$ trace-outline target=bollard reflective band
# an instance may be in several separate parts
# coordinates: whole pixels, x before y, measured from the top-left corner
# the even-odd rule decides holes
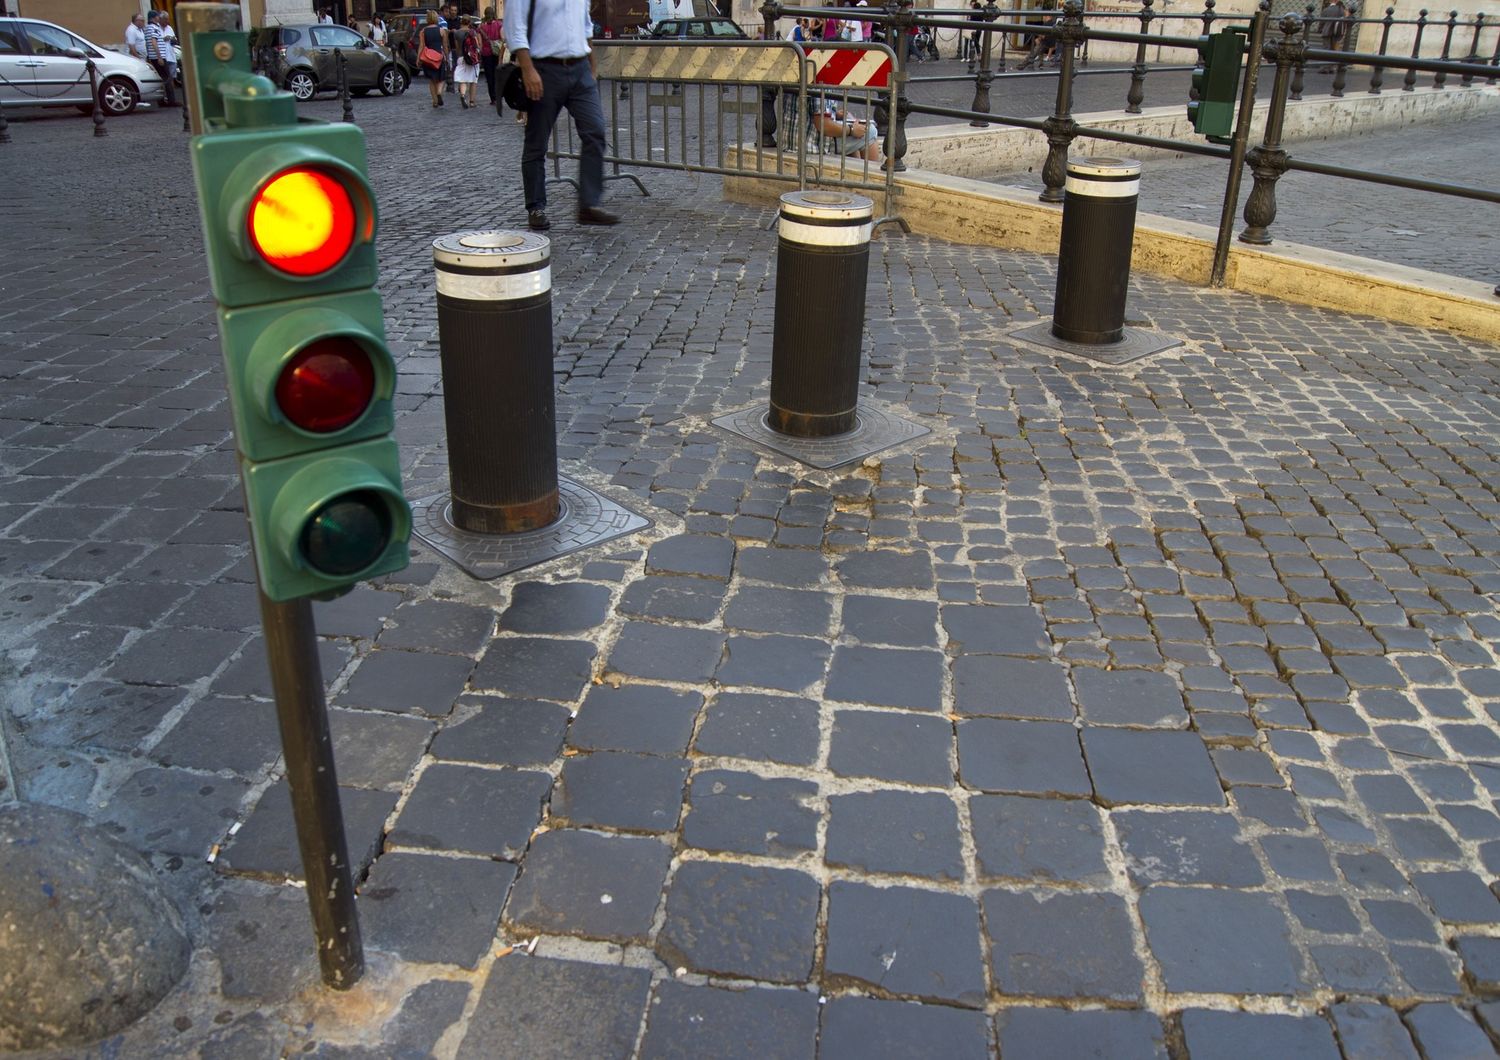
[[[849,247],[869,243],[872,234],[874,205],[872,200],[862,195],[838,191],[815,190],[786,193],[780,197],[779,235],[783,239],[803,245],[829,247]]]
[[[545,294],[551,289],[550,240],[537,234],[494,230],[456,233],[434,240],[433,247],[437,290],[440,295],[471,301],[514,301]]]
[[[1069,159],[1064,190],[1069,194],[1090,196],[1098,198],[1130,198],[1138,195],[1141,169],[1140,163],[1133,160],[1099,157],[1091,158]]]
[[[451,271],[439,265],[436,274],[436,287],[439,294],[467,300],[484,301],[512,301],[531,297],[551,291],[550,264],[517,272],[501,271]]]

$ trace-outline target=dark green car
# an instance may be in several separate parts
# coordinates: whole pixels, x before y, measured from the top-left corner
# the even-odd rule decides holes
[[[256,32],[255,51],[258,71],[294,94],[298,101],[309,101],[319,92],[336,90],[338,85],[336,50],[342,53],[346,61],[347,77],[352,94],[361,96],[376,88],[386,96],[403,94],[411,80],[411,73],[404,61],[352,29],[334,24],[302,24],[264,27]]]

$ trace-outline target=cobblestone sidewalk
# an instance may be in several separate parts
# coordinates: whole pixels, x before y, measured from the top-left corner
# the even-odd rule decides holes
[[[1446,334],[1138,276],[1130,315],[1187,344],[1123,370],[1040,353],[1007,337],[1049,310],[1055,265],[1048,257],[890,236],[872,250],[864,393],[933,428],[918,444],[840,472],[810,472],[710,428],[710,417],[766,399],[776,245],[764,210],[722,204],[714,180],[652,174],[650,199],[610,186],[627,223],[607,231],[573,226],[571,191],[552,193],[559,441],[563,469],[654,517],[652,532],[509,579],[476,584],[419,550],[411,567],[317,609],[370,973],[350,996],[320,991],[256,617],[222,381],[182,137],[173,114],[119,121],[97,142],[82,118],[25,123],[0,151],[9,177],[0,302],[0,633],[7,728],[19,797],[85,812],[147,855],[185,913],[196,948],[188,978],[148,1019],[80,1056],[1033,1057],[1448,1057],[1494,1055],[1500,936],[1500,670],[1500,353]],[[382,212],[382,291],[399,368],[398,427],[411,497],[443,487],[445,458],[429,240],[450,230],[520,223],[519,129],[489,112],[435,111],[414,97],[358,101]]]

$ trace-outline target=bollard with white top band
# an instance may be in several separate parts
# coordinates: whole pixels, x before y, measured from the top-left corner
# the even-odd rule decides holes
[[[446,235],[433,242],[453,524],[459,530],[480,534],[506,534],[540,529],[556,521],[560,512],[553,374],[550,240],[534,233],[479,231]]]
[[[1107,344],[1123,340],[1126,302],[1141,170],[1140,163],[1126,158],[1071,158],[1067,164],[1056,291],[1051,334],[1059,339],[1082,344]]]
[[[822,438],[855,430],[870,243],[874,205],[872,199],[845,191],[795,191],[780,196],[779,236],[768,428],[798,438]]]

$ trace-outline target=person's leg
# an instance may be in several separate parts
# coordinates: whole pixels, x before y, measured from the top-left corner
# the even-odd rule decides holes
[[[521,166],[526,209],[530,212],[545,210],[547,201],[545,183],[545,159],[553,127],[566,96],[568,68],[548,63],[537,63],[536,67],[543,84],[543,98],[532,102],[526,120]]]
[[[433,108],[441,105],[442,101],[441,96],[441,86],[439,80],[434,76],[429,73],[424,72],[429,88],[430,96]]]
[[[582,208],[597,207],[603,200],[603,161],[606,144],[606,131],[596,82],[588,64],[584,62],[565,68],[571,75],[567,106],[580,136],[580,168],[579,203]]]
[[[496,102],[495,74],[498,64],[498,59],[494,54],[482,57],[481,63],[483,76],[485,81],[490,105],[493,106]]]

